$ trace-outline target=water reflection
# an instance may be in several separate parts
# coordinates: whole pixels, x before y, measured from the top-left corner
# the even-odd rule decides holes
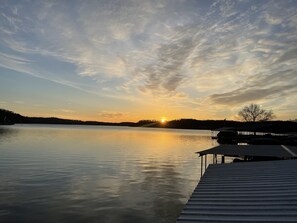
[[[163,130],[129,128],[56,126],[15,126],[9,128],[8,133],[0,134],[0,181],[0,217],[3,222],[133,222],[174,222],[195,186],[200,174],[200,164],[195,152],[210,147],[212,143],[209,136],[203,133],[199,136],[199,131]]]
[[[151,222],[155,222],[159,219],[160,222],[168,222],[168,218],[173,218],[173,216],[177,217],[181,208],[182,208],[183,204],[181,201],[181,199],[186,197],[182,194],[182,180],[181,173],[176,170],[175,165],[169,164],[156,164],[155,162],[151,162],[144,166],[143,171],[144,176],[144,180],[141,187],[144,191],[149,191],[152,193],[149,195],[151,204],[151,216],[153,216],[157,219],[152,219]]]
[[[8,140],[15,136],[18,132],[18,130],[17,129],[13,129],[8,127],[2,126],[0,126],[0,144],[2,140]]]

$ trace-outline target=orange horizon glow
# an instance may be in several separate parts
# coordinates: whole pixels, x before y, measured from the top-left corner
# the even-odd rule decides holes
[[[163,101],[154,100],[154,106],[149,106],[142,104],[136,107],[125,107],[124,109],[118,108],[102,110],[98,105],[92,104],[92,107],[88,106],[57,106],[53,105],[35,106],[26,106],[26,104],[14,103],[7,103],[6,106],[1,106],[1,108],[9,110],[21,115],[31,117],[53,117],[66,119],[86,121],[109,122],[117,123],[124,122],[137,122],[141,120],[157,120],[162,125],[172,120],[188,119],[205,120],[230,120],[239,121],[238,112],[241,108],[241,105],[233,108],[229,107],[229,111],[221,111],[217,112],[211,109],[206,106],[198,110],[196,109],[184,109],[177,107],[173,107]],[[288,120],[288,116],[293,116],[288,114],[287,116],[283,115],[276,111],[275,112],[277,117],[276,120]]]

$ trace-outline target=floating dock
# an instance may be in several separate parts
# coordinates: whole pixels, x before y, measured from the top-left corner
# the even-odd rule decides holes
[[[196,188],[185,206],[177,221],[179,223],[204,222],[297,222],[297,147],[255,145],[251,146],[223,145],[207,150],[198,152],[201,157],[201,168],[203,168],[203,156],[205,156],[205,172]],[[210,164],[206,170],[207,154],[212,154],[215,158],[212,160],[216,161],[218,155],[235,157],[240,156],[263,157],[278,158],[283,160],[250,162],[243,162],[224,164]]]

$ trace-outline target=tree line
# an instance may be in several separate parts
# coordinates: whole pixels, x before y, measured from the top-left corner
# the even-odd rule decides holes
[[[164,124],[159,121],[155,120],[141,120],[137,122],[127,122],[113,123],[109,122],[87,121],[74,120],[57,118],[53,117],[46,118],[40,117],[27,117],[4,109],[0,109],[0,124],[12,124],[16,123],[31,124],[57,124],[80,125],[96,125],[117,126],[140,127],[168,128],[187,129],[217,130],[221,128],[232,128],[237,131],[260,132],[282,133],[293,132],[297,132],[297,122],[291,121],[275,121],[263,120],[260,122],[256,122],[256,120],[260,120],[258,115],[255,119],[248,120],[244,122],[228,120],[207,120],[185,119],[173,120],[169,121]]]

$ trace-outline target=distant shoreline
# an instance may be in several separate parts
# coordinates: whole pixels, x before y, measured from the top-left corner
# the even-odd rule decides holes
[[[255,122],[244,122],[224,120],[206,120],[186,119],[172,120],[165,123],[161,123],[160,121],[152,120],[141,120],[137,122],[121,122],[117,123],[111,122],[85,121],[78,120],[64,119],[53,117],[29,117],[21,115],[5,109],[0,109],[0,125],[27,124],[53,124],[76,125],[103,126],[115,126],[138,127],[143,127],[166,128],[178,129],[207,130],[218,130],[224,128],[232,129],[237,131],[256,132],[284,133],[297,133],[297,121],[277,121]]]

